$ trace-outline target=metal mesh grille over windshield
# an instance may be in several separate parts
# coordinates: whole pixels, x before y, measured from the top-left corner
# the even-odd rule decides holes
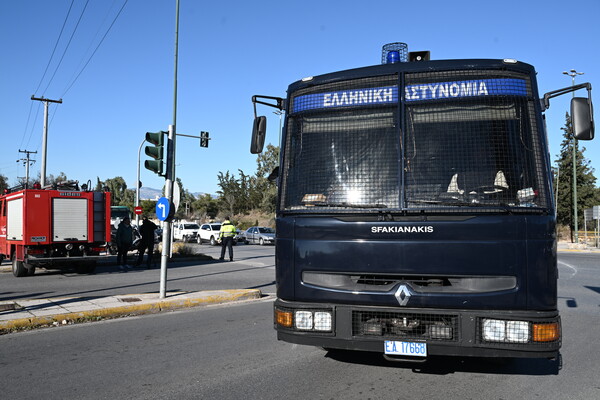
[[[285,209],[324,207],[334,209],[373,208],[399,208],[399,141],[397,121],[397,77],[387,77],[383,79],[365,79],[318,87],[319,92],[311,91],[299,92],[293,97],[292,110],[300,111],[288,118],[288,134],[286,146],[284,184],[284,197]]]
[[[505,72],[487,71],[455,71],[457,72],[409,74],[406,78],[405,96],[406,112],[406,131],[404,159],[406,208],[473,207],[481,208],[508,207],[512,208],[547,207],[542,169],[543,163],[536,126],[529,82],[524,76]]]
[[[305,88],[291,94],[284,152],[281,210],[289,210],[347,212],[381,209],[411,212],[468,212],[529,211],[544,209],[550,207],[549,190],[546,183],[541,141],[537,126],[531,84],[527,75],[504,71],[482,70],[416,73],[350,80]]]

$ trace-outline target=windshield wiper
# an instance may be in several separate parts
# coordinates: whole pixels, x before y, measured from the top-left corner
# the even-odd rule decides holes
[[[416,199],[407,201],[407,203],[416,203],[437,205],[448,206],[467,207],[482,208],[498,208],[511,213],[511,206],[506,203],[496,203],[492,204],[486,203],[472,202],[461,200],[423,200]]]
[[[357,204],[353,203],[341,202],[313,202],[315,203],[305,204],[306,205],[322,207],[329,207],[350,208],[388,208],[387,204],[373,203]]]

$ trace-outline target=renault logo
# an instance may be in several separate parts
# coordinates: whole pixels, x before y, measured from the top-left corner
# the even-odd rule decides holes
[[[400,306],[406,306],[412,294],[412,291],[408,285],[402,284],[395,293],[394,295],[398,301]]]

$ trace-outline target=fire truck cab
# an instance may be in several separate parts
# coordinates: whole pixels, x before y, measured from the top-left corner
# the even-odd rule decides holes
[[[9,192],[0,196],[0,257],[12,260],[12,272],[16,278],[34,274],[36,267],[52,268],[75,267],[79,273],[90,273],[94,271],[97,259],[106,256],[100,254],[106,252],[106,244],[110,239],[110,193],[82,190],[46,189],[26,189]]]

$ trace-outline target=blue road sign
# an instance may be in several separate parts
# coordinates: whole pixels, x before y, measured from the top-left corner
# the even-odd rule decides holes
[[[157,202],[155,210],[157,217],[160,221],[164,221],[168,219],[170,215],[170,204],[167,198],[163,197],[161,197]]]

